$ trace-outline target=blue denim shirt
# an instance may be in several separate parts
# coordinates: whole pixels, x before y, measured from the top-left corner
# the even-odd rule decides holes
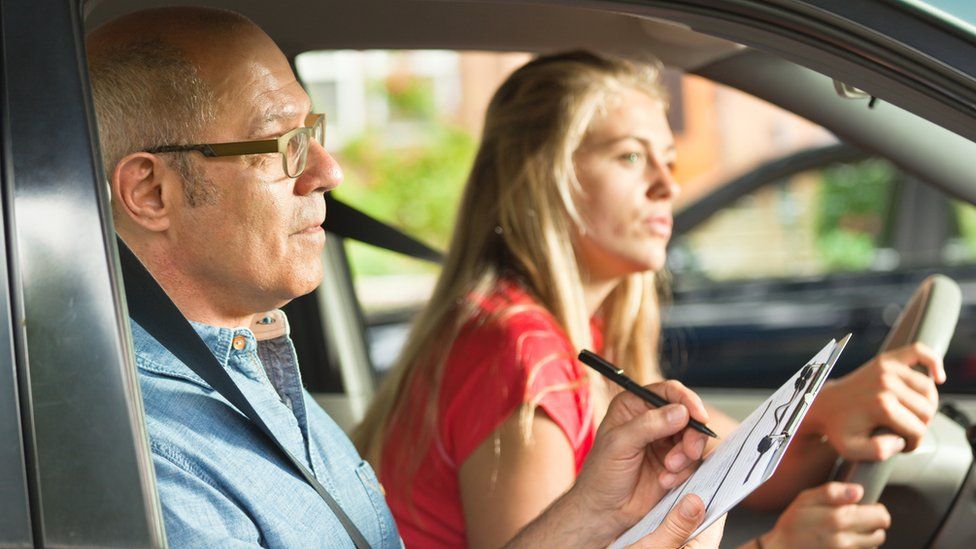
[[[344,528],[325,503],[251,422],[130,318],[136,359],[157,484],[164,513],[166,534],[171,547],[354,547]],[[308,467],[349,516],[374,548],[401,547],[398,532],[372,468],[362,460],[345,434],[302,387],[294,349],[287,332],[287,320],[279,310],[266,317],[265,324],[282,324],[284,328],[259,342],[250,328],[228,329],[193,323],[195,329],[283,445]]]

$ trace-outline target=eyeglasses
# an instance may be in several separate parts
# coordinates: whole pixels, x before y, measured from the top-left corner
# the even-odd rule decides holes
[[[311,140],[315,140],[324,147],[326,123],[325,114],[309,114],[305,121],[306,126],[293,129],[275,139],[221,143],[182,145],[167,145],[150,148],[143,151],[152,154],[191,151],[197,151],[208,157],[240,156],[258,154],[281,153],[284,170],[288,177],[295,178],[299,177],[305,169]]]

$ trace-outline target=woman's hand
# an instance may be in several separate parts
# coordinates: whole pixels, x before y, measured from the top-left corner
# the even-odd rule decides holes
[[[861,485],[832,482],[801,492],[780,516],[773,530],[760,537],[762,549],[845,548],[867,548],[880,546],[885,541],[885,530],[891,525],[891,517],[882,504],[857,505],[863,494]]]
[[[938,407],[936,384],[944,382],[946,376],[942,361],[927,347],[921,344],[913,344],[881,354],[848,375],[825,386],[818,397],[801,429],[806,432],[826,436],[828,441],[841,456],[852,461],[876,461],[886,459],[902,450],[911,451],[917,447]],[[870,436],[879,427],[889,428],[893,433]],[[929,375],[913,370],[915,365],[922,365]]]

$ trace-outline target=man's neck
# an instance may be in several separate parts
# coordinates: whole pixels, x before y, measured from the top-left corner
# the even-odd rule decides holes
[[[137,250],[133,250],[162,288],[185,317],[189,320],[217,327],[230,328],[246,327],[250,326],[258,312],[246,310],[227,302],[229,295],[225,288],[199,280],[189,275],[164,253],[156,253],[152,250],[146,249]]]

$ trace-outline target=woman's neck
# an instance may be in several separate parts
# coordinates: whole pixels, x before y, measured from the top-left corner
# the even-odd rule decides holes
[[[584,299],[588,315],[591,319],[595,315],[612,290],[619,284],[620,279],[595,280],[583,281],[583,289]]]

